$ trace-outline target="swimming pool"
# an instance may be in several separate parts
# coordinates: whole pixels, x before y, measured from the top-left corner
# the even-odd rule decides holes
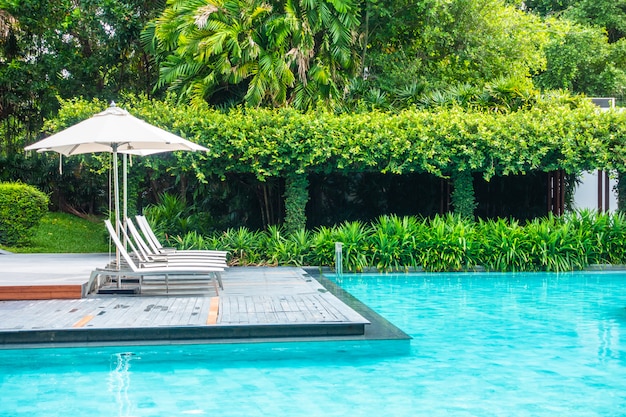
[[[409,342],[342,342],[46,349],[0,351],[0,416],[174,416],[181,415],[268,416],[626,416],[626,274],[611,272],[583,272],[560,274],[472,274],[352,275],[329,277],[414,338]]]

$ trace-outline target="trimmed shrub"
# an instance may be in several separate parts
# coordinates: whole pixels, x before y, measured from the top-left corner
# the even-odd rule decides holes
[[[32,186],[20,183],[0,183],[0,244],[7,245],[23,245],[33,236],[34,230],[48,210],[49,197]]]

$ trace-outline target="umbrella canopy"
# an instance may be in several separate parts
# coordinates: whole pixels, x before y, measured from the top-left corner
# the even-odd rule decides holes
[[[194,151],[208,151],[208,149],[150,124],[129,114],[126,110],[119,108],[113,102],[108,109],[64,130],[26,147],[25,150],[35,150],[39,152],[54,151],[67,156],[89,153],[109,152],[113,154],[113,166],[115,210],[116,219],[120,219],[120,199],[117,157],[118,153],[143,156],[163,152],[179,150]]]
[[[112,104],[108,109],[62,131],[52,135],[34,144],[27,146],[25,150],[54,151],[67,156],[88,153],[113,152],[141,155],[148,155],[154,153],[178,150],[201,151],[207,151],[208,149],[150,124],[129,114],[127,111]]]

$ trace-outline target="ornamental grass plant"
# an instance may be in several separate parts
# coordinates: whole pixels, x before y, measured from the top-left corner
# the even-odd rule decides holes
[[[381,272],[420,270],[435,272],[450,271],[470,271],[481,267],[488,271],[551,271],[558,272],[580,270],[593,265],[620,265],[626,263],[626,217],[620,213],[611,214],[582,210],[559,217],[551,215],[522,224],[515,219],[472,220],[462,216],[449,214],[430,218],[407,216],[385,215],[368,224],[356,221],[333,226],[323,226],[311,231],[301,230],[290,233],[275,225],[264,231],[251,231],[245,228],[230,229],[223,233],[206,236],[193,232],[171,238],[169,242],[183,249],[216,249],[230,251],[230,265],[296,265],[335,266],[335,242],[343,243],[343,267],[346,272],[360,272],[374,269]]]

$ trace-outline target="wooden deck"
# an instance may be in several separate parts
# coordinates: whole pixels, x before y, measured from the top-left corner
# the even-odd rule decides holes
[[[104,267],[115,256],[107,254],[0,254],[0,300],[37,300],[60,299],[79,299],[86,295],[89,276],[94,267]]]
[[[0,301],[0,346],[9,347],[18,344],[146,343],[188,341],[206,341],[242,339],[363,336],[370,321],[343,302],[316,279],[300,268],[233,267],[223,273],[224,289],[216,293],[212,286],[207,286],[206,293],[193,295],[92,295],[78,299],[30,300]]]

